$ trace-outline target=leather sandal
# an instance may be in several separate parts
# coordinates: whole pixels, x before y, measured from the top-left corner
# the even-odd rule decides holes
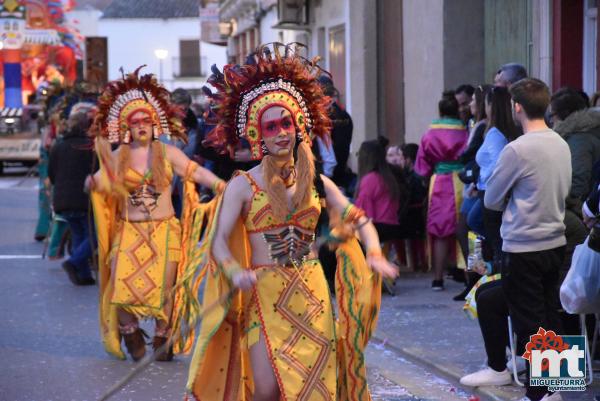
[[[138,361],[145,356],[146,348],[146,344],[144,340],[145,333],[139,328],[131,333],[127,334],[122,334],[126,347],[129,353],[134,361]]]
[[[159,351],[160,348],[164,346],[167,342],[167,337],[159,336],[154,336],[152,344],[155,356],[155,361],[172,361],[174,356],[173,349],[172,345],[166,350]]]

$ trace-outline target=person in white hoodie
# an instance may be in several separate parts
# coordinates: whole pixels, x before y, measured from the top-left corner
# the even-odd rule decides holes
[[[566,244],[564,219],[565,215],[565,200],[569,194],[571,182],[571,155],[568,145],[560,135],[548,128],[544,120],[544,114],[550,102],[550,91],[542,81],[532,78],[525,78],[512,85],[509,90],[512,98],[513,118],[522,126],[524,134],[506,146],[501,153],[495,169],[487,184],[484,202],[487,209],[503,211],[501,233],[503,244],[502,249],[506,254],[502,269],[502,285],[518,340],[517,354],[522,355],[531,336],[537,333],[539,326],[561,335],[562,327],[558,313],[560,306],[557,288],[560,267],[564,257]],[[526,396],[532,400],[561,400],[559,393],[551,394],[546,387],[533,387],[526,382]]]

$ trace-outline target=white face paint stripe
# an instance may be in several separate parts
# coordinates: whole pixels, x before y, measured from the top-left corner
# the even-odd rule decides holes
[[[40,255],[0,255],[0,260],[9,260],[28,259],[40,259],[43,257]]]

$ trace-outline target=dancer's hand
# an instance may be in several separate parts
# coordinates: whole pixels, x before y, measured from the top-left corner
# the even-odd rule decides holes
[[[234,286],[242,290],[247,290],[252,288],[257,281],[257,277],[255,272],[253,271],[242,269],[232,275],[231,280]]]
[[[380,255],[367,255],[367,262],[371,269],[376,272],[382,275],[383,278],[387,278],[394,279],[398,276],[399,268],[395,265],[389,262],[384,256]]]

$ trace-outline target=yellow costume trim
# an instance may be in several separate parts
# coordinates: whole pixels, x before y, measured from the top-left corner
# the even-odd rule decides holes
[[[198,167],[198,163],[195,162],[190,160],[186,168],[186,170],[184,178],[185,181],[193,181],[193,175]]]
[[[340,245],[336,251],[337,265],[335,280],[336,303],[338,307],[336,331],[337,339],[337,361],[338,373],[337,384],[338,392],[336,401],[371,401],[368,389],[364,351],[376,327],[381,303],[381,276],[370,269],[367,265],[361,249],[356,238],[352,238]]]
[[[94,211],[94,217],[97,236],[98,248],[98,270],[100,301],[99,314],[101,337],[106,351],[110,354],[121,359],[125,359],[125,355],[122,350],[120,344],[121,340],[118,328],[117,308],[110,301],[110,296],[113,291],[113,280],[111,280],[110,260],[109,255],[112,248],[111,243],[113,237],[116,230],[116,220],[118,199],[101,192],[95,191],[91,191],[91,199]],[[104,170],[101,175],[103,180],[108,180]]]
[[[501,278],[501,273],[490,275],[485,275],[481,277],[469,292],[465,298],[465,303],[463,306],[463,310],[470,319],[477,320],[478,316],[476,299],[475,295],[480,286],[486,283],[502,279]]]
[[[453,124],[432,124],[428,127],[431,129],[446,129],[461,130],[465,128],[464,126]]]
[[[456,220],[458,223],[460,212],[461,206],[463,202],[463,195],[464,185],[460,179],[457,171],[452,173],[453,186],[455,195],[454,199],[455,201]],[[466,269],[466,262],[464,258],[460,244],[457,239],[455,243],[456,255],[456,264],[457,268],[462,269]]]
[[[253,193],[249,209],[245,217],[244,222],[246,229],[249,233],[263,232],[292,225],[305,230],[314,231],[317,224],[321,210],[321,206],[319,196],[313,186],[312,191],[312,195],[309,200],[308,204],[300,206],[298,209],[290,212],[284,221],[275,216],[266,191],[262,190],[252,176],[246,172],[239,172],[248,182],[252,189]]]

